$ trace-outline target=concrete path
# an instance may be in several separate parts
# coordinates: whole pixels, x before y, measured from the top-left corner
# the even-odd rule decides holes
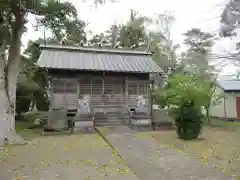
[[[69,136],[65,135],[59,136],[39,137],[31,141],[28,145],[20,146],[7,147],[4,152],[0,152],[0,180],[139,180],[136,175],[132,172],[107,143],[97,134],[78,134]]]
[[[229,180],[233,180],[233,178],[226,177],[223,173],[218,171],[214,169],[209,165],[202,164],[199,160],[184,154],[164,145],[160,146],[155,144],[153,139],[141,139],[136,136],[136,132],[127,127],[121,126],[120,127],[112,128],[101,127],[97,129],[104,137],[108,143],[112,145],[131,170],[135,171],[136,175],[142,180]]]

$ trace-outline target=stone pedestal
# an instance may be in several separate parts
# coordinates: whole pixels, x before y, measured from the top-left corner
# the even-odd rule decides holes
[[[93,131],[94,124],[93,121],[75,121],[74,131],[78,131],[91,132]]]
[[[137,127],[144,126],[150,126],[151,124],[151,119],[136,119],[138,120],[134,119],[131,121],[131,124],[134,126],[139,126]]]
[[[1,128],[0,130],[0,148],[4,147],[4,143],[5,145],[4,140],[4,134],[5,133],[1,132]]]
[[[152,116],[152,121],[158,125],[159,124],[169,122],[168,110],[166,109],[155,109],[154,111],[153,109]]]
[[[60,131],[64,129],[66,125],[67,119],[67,114],[65,110],[53,110],[48,112],[50,113],[49,114],[47,127],[53,129],[57,131]]]

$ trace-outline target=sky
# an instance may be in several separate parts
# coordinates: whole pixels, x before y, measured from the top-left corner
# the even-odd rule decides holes
[[[79,18],[83,20],[88,21],[89,24],[87,28],[95,33],[99,33],[104,31],[110,27],[110,25],[115,23],[120,24],[127,22],[129,18],[130,13],[130,9],[133,9],[141,14],[141,15],[146,16],[154,17],[154,14],[159,14],[168,11],[172,12],[176,19],[171,29],[171,36],[175,44],[180,44],[183,42],[183,38],[182,34],[188,30],[194,27],[200,28],[204,31],[215,33],[217,32],[220,26],[220,16],[224,7],[228,0],[118,0],[114,3],[107,3],[101,6],[95,7],[89,1],[84,3],[79,0],[67,0],[74,4],[77,9],[79,14]],[[224,53],[235,47],[233,40],[227,39],[223,39],[218,41],[213,48],[214,53]],[[26,45],[29,40],[33,40],[43,36],[43,31],[36,32],[33,27],[31,23],[28,23],[28,27],[29,31],[23,37],[23,45]],[[29,17],[31,22],[34,22],[34,17]]]

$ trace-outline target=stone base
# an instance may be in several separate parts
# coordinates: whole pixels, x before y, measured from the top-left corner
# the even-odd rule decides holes
[[[166,109],[155,109],[154,111],[153,109],[152,116],[153,122],[156,122],[157,124],[166,123],[164,122],[169,122],[170,120],[168,113],[168,110]]]
[[[27,141],[26,141],[19,135],[15,132],[12,132],[8,134],[7,139],[4,138],[6,137],[1,135],[0,138],[0,147],[5,147],[3,146],[7,144],[14,145],[22,145],[27,144]]]
[[[2,146],[3,148],[4,146],[4,137],[0,136],[0,150]]]
[[[94,125],[93,121],[76,121],[75,124],[74,128],[74,132],[77,131],[89,132],[93,132],[94,126]]]
[[[131,124],[134,126],[151,126],[151,119],[141,119],[135,120],[135,119],[131,121]]]

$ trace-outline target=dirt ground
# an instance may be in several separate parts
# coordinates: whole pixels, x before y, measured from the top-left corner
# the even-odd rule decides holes
[[[194,141],[184,141],[179,139],[176,134],[175,130],[163,131],[150,132],[142,133],[138,133],[138,136],[145,138],[150,138],[154,139],[156,143],[162,144],[166,144],[175,149],[181,152],[186,153],[190,155],[198,157],[203,163],[210,164],[214,167],[222,171],[228,175],[235,177],[236,179],[240,179],[240,140],[239,142],[240,132],[238,131],[232,131],[228,129],[224,128],[205,127],[202,132],[201,136],[198,140]]]
[[[109,180],[120,180],[124,179],[134,180],[138,179],[135,175],[123,162],[107,143],[97,134],[79,134],[68,136],[68,135],[45,137],[35,136],[27,145],[19,146],[6,147],[4,151],[0,153],[0,180],[56,180],[54,179],[63,180],[71,179],[69,180]]]

